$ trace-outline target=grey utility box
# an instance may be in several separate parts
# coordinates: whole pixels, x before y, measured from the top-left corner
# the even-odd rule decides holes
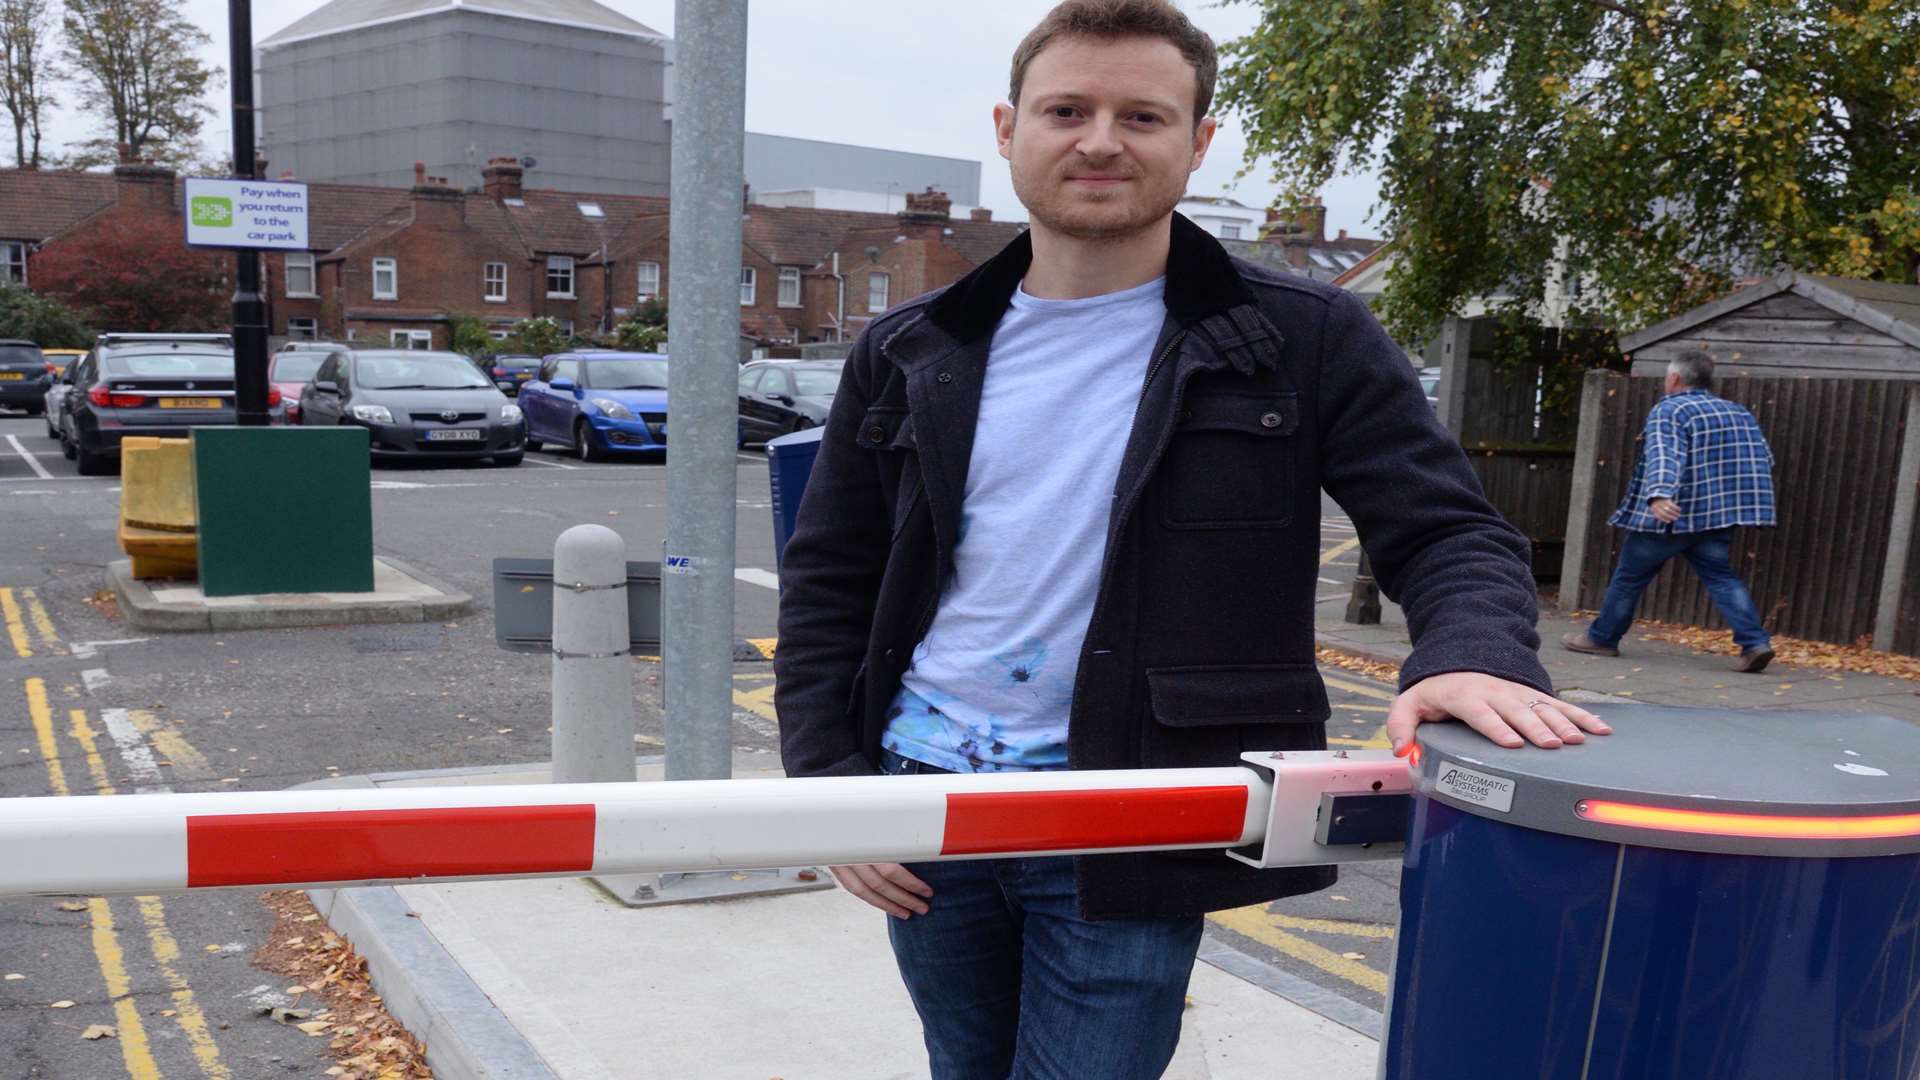
[[[551,651],[553,608],[553,559],[498,557],[493,562],[494,614],[497,644],[508,651],[544,652]],[[626,564],[629,635],[632,649],[658,651],[661,638],[660,591],[660,563],[631,561]]]

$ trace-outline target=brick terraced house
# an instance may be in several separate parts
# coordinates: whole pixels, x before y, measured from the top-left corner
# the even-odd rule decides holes
[[[262,255],[271,333],[276,339],[310,337],[445,348],[450,344],[451,315],[474,314],[498,334],[525,317],[551,316],[576,333],[610,330],[647,300],[671,302],[667,201],[661,197],[526,190],[516,158],[495,158],[484,168],[481,189],[460,191],[416,164],[410,188],[328,183],[310,184],[310,251]],[[893,304],[952,282],[996,252],[1024,228],[976,210],[967,220],[952,220],[948,196],[931,190],[907,197],[907,210],[892,214],[744,204],[740,294],[742,336],[767,346],[852,339],[872,317]],[[32,286],[34,254],[80,235],[107,216],[136,215],[180,219],[183,186],[170,170],[148,163],[124,162],[109,173],[0,169],[0,278]]]

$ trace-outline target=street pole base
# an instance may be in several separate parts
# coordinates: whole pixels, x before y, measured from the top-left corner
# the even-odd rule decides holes
[[[612,875],[593,875],[591,880],[624,905],[635,908],[657,907],[712,900],[723,900],[820,890],[836,887],[832,877],[819,867],[754,870]]]

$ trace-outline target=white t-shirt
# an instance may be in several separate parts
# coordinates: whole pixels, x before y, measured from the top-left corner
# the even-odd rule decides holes
[[[1166,315],[1163,278],[1121,292],[1075,300],[1044,300],[1016,291],[992,338],[969,467],[953,574],[893,704],[881,745],[905,757],[957,771],[1066,768],[1068,720],[1077,666],[1098,589],[1114,487],[1153,349]]]

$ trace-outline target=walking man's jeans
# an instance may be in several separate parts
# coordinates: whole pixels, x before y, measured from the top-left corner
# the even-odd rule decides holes
[[[933,888],[929,914],[887,921],[901,975],[922,1021],[934,1080],[1147,1080],[1162,1076],[1176,1049],[1187,987],[1203,928],[1201,917],[1085,920],[1077,915],[1072,857],[1040,857],[909,864],[908,869]],[[890,774],[941,771],[886,752],[881,767]]]
[[[1587,634],[1595,644],[1615,647],[1630,627],[1639,597],[1667,561],[1676,556],[1684,557],[1706,586],[1709,594],[1733,632],[1734,641],[1743,651],[1768,645],[1770,641],[1749,592],[1729,563],[1733,528],[1681,534],[1627,532],[1618,563],[1598,614]]]

